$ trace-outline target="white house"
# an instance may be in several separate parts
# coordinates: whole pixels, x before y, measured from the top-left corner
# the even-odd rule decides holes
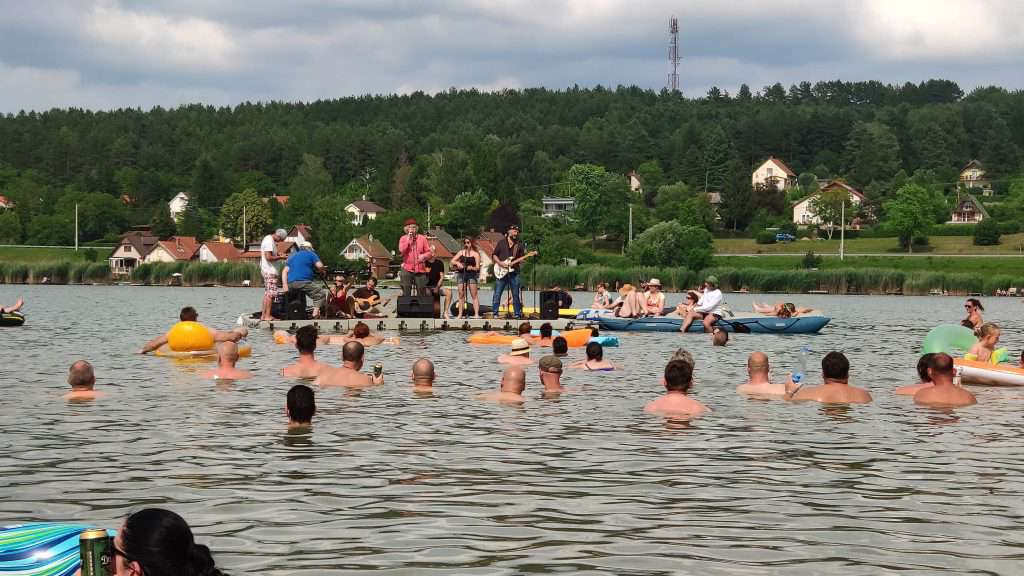
[[[572,212],[575,208],[575,198],[570,198],[542,197],[543,215],[545,217],[564,216]]]
[[[977,199],[974,195],[968,194],[960,197],[950,216],[949,224],[976,224],[989,217],[987,210]]]
[[[108,260],[112,275],[116,277],[130,275],[136,266],[141,264],[158,243],[158,238],[153,236],[149,227],[142,227],[122,235],[119,245],[114,248]]]
[[[971,160],[962,170],[959,177],[959,181],[961,189],[971,190],[972,189],[980,189],[983,196],[990,196],[993,194],[991,181],[986,177],[986,173],[980,161],[976,160]]]
[[[227,242],[219,242],[207,241],[200,246],[199,251],[198,258],[200,262],[206,262],[210,263],[236,261],[240,260],[242,252],[232,244]]]
[[[310,226],[303,224],[298,224],[293,226],[286,237],[286,241],[297,245],[304,241],[312,244],[312,231]]]
[[[629,183],[629,187],[631,192],[639,194],[643,194],[643,186],[638,174],[634,171],[630,171],[628,175]]]
[[[368,262],[372,274],[378,278],[384,278],[388,275],[391,254],[383,244],[372,236],[368,235],[353,239],[341,252],[341,256],[348,260],[364,260]]]
[[[182,214],[187,208],[189,200],[189,196],[184,192],[180,192],[168,202],[170,215],[172,219],[177,220],[180,214]]]
[[[160,240],[144,259],[144,263],[189,261],[195,257],[200,247],[198,240],[194,237],[188,236],[175,236],[165,240]]]
[[[783,162],[779,159],[771,156],[755,170],[752,175],[752,186],[756,188],[759,185],[766,186],[773,183],[778,190],[789,190],[797,185],[797,175]]]
[[[384,208],[377,204],[371,201],[367,201],[364,196],[362,200],[358,200],[349,204],[345,207],[345,211],[351,215],[351,221],[353,225],[361,225],[367,220],[374,220],[378,214],[386,212]]]
[[[825,224],[817,216],[814,212],[812,205],[812,200],[824,192],[835,189],[841,189],[846,191],[849,195],[851,204],[855,206],[860,204],[865,200],[865,196],[860,192],[852,187],[842,182],[836,181],[832,181],[817,192],[800,200],[793,205],[793,222],[799,225],[811,226]]]

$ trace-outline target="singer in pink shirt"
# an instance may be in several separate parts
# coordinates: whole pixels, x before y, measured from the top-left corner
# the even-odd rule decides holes
[[[410,296],[413,282],[415,282],[418,295],[426,295],[426,267],[424,263],[430,256],[430,249],[426,236],[417,233],[418,225],[415,219],[410,218],[405,221],[404,230],[405,234],[399,241],[399,252],[402,256],[402,265],[400,273],[400,282],[403,296]]]

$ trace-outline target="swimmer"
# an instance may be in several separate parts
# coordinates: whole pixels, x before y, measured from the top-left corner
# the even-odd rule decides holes
[[[568,356],[568,344],[566,339],[561,336],[557,336],[552,339],[552,353],[557,357],[564,357]]]
[[[794,303],[785,303],[779,302],[773,305],[759,303],[753,300],[753,308],[756,313],[788,318],[807,314],[813,312],[814,308],[798,308]]]
[[[538,364],[539,370],[539,378],[544,388],[543,393],[546,395],[555,395],[560,394],[566,390],[560,383],[560,378],[563,371],[563,366],[561,360],[552,354],[541,358]]]
[[[921,356],[917,364],[916,369],[920,379],[919,383],[900,387],[895,390],[895,394],[900,395],[908,395],[913,396],[922,389],[931,388],[933,384],[930,378],[928,369],[929,363],[934,355],[933,353],[928,353]]]
[[[507,354],[500,355],[496,361],[503,364],[524,365],[531,364],[534,362],[530,357],[530,344],[524,339],[518,338],[511,343],[511,351]]]
[[[712,340],[713,346],[718,346],[723,347],[727,345],[729,341],[729,337],[728,332],[716,326],[712,330]]]
[[[93,367],[86,360],[78,360],[71,365],[68,376],[67,381],[71,388],[71,392],[64,395],[64,399],[69,400],[92,400],[106,395],[102,392],[94,391],[95,379]]]
[[[239,354],[238,345],[234,342],[222,342],[217,346],[218,358],[218,368],[204,373],[202,377],[205,378],[219,380],[238,380],[247,379],[252,377],[252,373],[248,371],[237,369],[236,364],[239,358]]]
[[[837,404],[870,403],[872,399],[871,395],[864,389],[849,385],[849,361],[841,352],[831,352],[822,359],[822,371],[824,382],[821,386],[807,387],[801,387],[790,380],[786,385],[786,392],[785,399],[791,401],[814,401],[826,404]]]
[[[413,391],[419,393],[429,393],[433,391],[432,384],[436,378],[435,369],[433,362],[426,358],[419,358],[413,363],[411,373],[411,378],[413,385]]]
[[[532,325],[528,322],[523,322],[519,324],[517,332],[518,332],[517,337],[525,340],[530,343],[535,343],[539,338],[532,335]],[[483,336],[504,336],[500,332],[493,331],[483,333]]]
[[[952,357],[944,353],[933,354],[928,364],[928,370],[929,376],[934,385],[920,390],[913,396],[915,404],[934,407],[959,407],[977,404],[976,397],[970,392],[960,387],[954,385],[953,380],[955,367]]]
[[[1001,333],[1000,328],[995,324],[987,321],[978,328],[978,332],[979,341],[972,346],[965,358],[982,362],[990,362],[995,348],[999,341]]]
[[[503,373],[499,390],[495,392],[491,392],[478,395],[477,399],[505,403],[521,403],[525,400],[522,394],[526,386],[526,377],[524,369],[520,366],[509,366]]]
[[[588,371],[613,371],[617,369],[615,365],[609,361],[603,359],[603,346],[597,342],[591,342],[587,344],[585,351],[587,357],[586,360],[572,364],[570,368],[587,370]]]
[[[110,566],[99,572],[120,575],[142,575],[151,576],[172,574],[181,575],[223,576],[208,547],[195,541],[192,530],[182,517],[172,511],[155,508],[146,508],[132,513],[124,521],[110,544]]]
[[[783,397],[786,391],[784,384],[773,384],[770,380],[770,368],[768,356],[763,352],[754,352],[749,355],[747,363],[748,381],[736,388],[738,393],[750,396],[761,397]]]
[[[552,340],[553,328],[551,324],[545,321],[539,328],[540,337],[533,342],[536,345],[546,347],[552,345]]]
[[[214,342],[237,342],[248,335],[248,330],[244,327],[240,327],[229,331],[221,331],[207,328],[211,335]],[[155,338],[144,345],[139,354],[146,354],[168,343],[168,336],[165,334]],[[198,313],[192,306],[186,306],[180,310],[179,319],[182,322],[198,322]]]
[[[678,348],[672,355],[668,361],[677,360],[682,360],[691,366],[691,371],[695,370],[696,364],[695,360],[692,354],[683,348]]]
[[[0,307],[0,313],[14,313],[18,312],[23,307],[24,303],[23,299],[19,298],[14,305],[7,307],[9,306]]]
[[[296,348],[299,354],[298,360],[293,364],[281,369],[281,375],[290,378],[302,378],[309,379],[317,377],[323,369],[331,368],[328,364],[315,360],[315,352],[318,340],[316,326],[308,325],[298,329],[294,338]]]
[[[394,337],[385,337],[371,333],[369,326],[359,321],[350,332],[344,335],[322,335],[317,337],[317,343],[322,346],[331,345],[343,345],[348,342],[354,341],[358,341],[366,347],[382,344],[400,344],[400,338],[396,336]],[[283,330],[278,330],[274,332],[274,340],[278,343],[296,343],[296,337],[289,334]]]
[[[687,393],[692,389],[693,380],[692,366],[681,360],[672,360],[666,365],[664,373],[664,383],[666,390],[666,394],[646,405],[644,410],[649,413],[678,416],[697,416],[710,410],[700,402],[688,397]]]
[[[364,362],[365,347],[360,343],[353,341],[345,344],[342,348],[342,366],[338,368],[328,368],[322,371],[319,376],[315,379],[314,383],[320,386],[340,386],[354,388],[362,388],[385,383],[382,375],[371,375],[360,372]]]
[[[288,391],[286,399],[286,413],[289,421],[288,426],[289,429],[301,428],[309,428],[312,424],[312,418],[316,412],[315,396],[313,390],[309,387],[303,384],[296,384]]]

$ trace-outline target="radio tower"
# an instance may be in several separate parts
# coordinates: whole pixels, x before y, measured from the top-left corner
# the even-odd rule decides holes
[[[679,86],[678,66],[680,61],[678,41],[679,26],[677,18],[673,16],[670,20],[670,37],[669,60],[671,67],[671,71],[668,76],[668,89],[672,92],[679,92]]]

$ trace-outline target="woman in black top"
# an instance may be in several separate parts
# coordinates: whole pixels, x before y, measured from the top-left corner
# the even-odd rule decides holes
[[[457,308],[460,318],[466,317],[465,308],[467,286],[473,303],[474,313],[474,318],[480,318],[478,289],[479,275],[482,259],[480,253],[476,246],[474,238],[468,236],[463,239],[463,248],[456,253],[452,260],[452,266],[455,271],[458,285],[458,303]]]

